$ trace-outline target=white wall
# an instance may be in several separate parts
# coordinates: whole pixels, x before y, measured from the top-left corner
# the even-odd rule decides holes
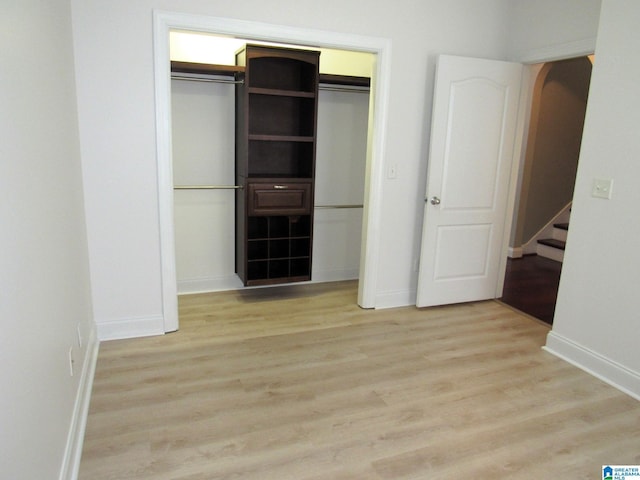
[[[357,279],[359,274],[363,209],[359,208],[320,208],[326,206],[363,205],[364,197],[366,152],[368,124],[369,94],[361,92],[343,92],[320,90],[318,105],[317,148],[315,187],[315,202],[313,243],[312,278],[316,281],[329,281]]]
[[[601,0],[518,0],[509,2],[509,55],[512,60],[529,62],[537,60],[553,60],[548,55],[558,58],[567,58],[561,53],[563,49],[571,53],[574,57],[583,54],[589,54],[594,46]]]
[[[178,31],[170,31],[170,60],[200,63],[235,65],[235,52],[241,48],[248,42],[244,39],[194,32]],[[373,65],[374,55],[369,53],[334,49],[319,48],[321,53],[320,58],[319,71],[326,74],[371,77],[373,73]],[[262,42],[251,39],[251,43],[262,44],[274,44],[271,42]],[[297,45],[296,48],[305,48]]]
[[[640,16],[640,3],[634,0],[603,0],[592,78],[574,197],[570,229],[553,327],[546,344],[549,349],[626,390],[640,399],[640,367],[638,295],[640,288],[639,265],[637,247],[640,243],[640,224],[637,220],[640,197],[637,181],[640,176],[640,139],[637,134],[640,123],[640,97],[637,92],[640,75],[640,37],[637,33],[637,20]],[[592,182],[595,178],[614,179],[611,201],[591,197]]]
[[[437,53],[443,53],[496,58],[506,58],[507,0],[422,1],[370,2],[364,10],[359,0],[327,1],[296,0],[228,2],[220,0],[144,0],[114,3],[104,0],[72,0],[80,124],[94,307],[99,329],[116,332],[132,324],[147,325],[150,331],[162,321],[162,309],[155,139],[152,14],[154,8],[165,10],[388,38],[392,40],[390,103],[384,155],[387,163],[397,165],[397,179],[386,179],[383,186],[382,219],[376,300],[378,306],[414,304],[423,209],[434,64]]]
[[[85,230],[72,54],[70,7],[68,0],[35,1],[23,0],[19,2],[4,2],[0,19],[2,72],[0,76],[0,229],[0,366],[0,477],[15,480],[67,478],[73,471],[82,437],[82,406],[91,376],[90,367],[96,346],[91,310],[87,246]],[[68,353],[73,348],[75,375],[71,378]],[[78,346],[77,327],[83,337],[83,347]]]
[[[173,176],[175,185],[231,185],[235,184],[234,163],[235,115],[234,86],[227,84],[178,80],[172,80],[172,122]],[[240,288],[243,284],[235,274],[235,190],[174,190],[174,213],[176,274],[179,294]]]

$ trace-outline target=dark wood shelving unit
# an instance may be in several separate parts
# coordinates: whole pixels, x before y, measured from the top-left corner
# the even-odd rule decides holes
[[[236,193],[236,272],[245,285],[263,285],[311,280],[316,129],[319,76],[319,52],[294,49],[248,45],[235,54],[238,67],[245,69],[235,74],[236,80],[245,80],[236,86],[236,182],[244,188]]]

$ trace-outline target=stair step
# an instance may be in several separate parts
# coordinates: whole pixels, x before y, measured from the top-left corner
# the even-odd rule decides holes
[[[566,243],[565,241],[551,238],[549,239],[541,239],[536,242],[539,244],[544,245],[562,250],[565,250]]]
[[[554,227],[552,231],[552,238],[556,240],[565,241],[567,240],[568,234],[568,223],[556,223],[558,224],[554,224]]]

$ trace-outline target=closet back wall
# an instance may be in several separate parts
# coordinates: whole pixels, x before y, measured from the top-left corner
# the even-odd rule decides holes
[[[359,92],[340,92],[321,90],[319,98],[317,162],[315,202],[316,206],[314,232],[314,255],[312,277],[314,281],[331,281],[357,278],[359,269],[362,215],[362,208],[322,208],[329,206],[363,205],[369,94]],[[178,80],[172,81],[172,128],[174,185],[232,185],[234,181],[234,86],[227,84]],[[179,294],[242,288],[242,284],[234,271],[234,190],[175,190],[174,195],[174,215],[178,290]]]

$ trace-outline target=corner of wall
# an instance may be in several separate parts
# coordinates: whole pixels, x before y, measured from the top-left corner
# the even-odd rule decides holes
[[[97,335],[97,328],[94,324],[91,330],[88,340],[79,383],[75,401],[62,465],[59,478],[61,480],[77,480],[82,452],[84,436],[89,409],[92,388],[99,349],[99,341]]]

